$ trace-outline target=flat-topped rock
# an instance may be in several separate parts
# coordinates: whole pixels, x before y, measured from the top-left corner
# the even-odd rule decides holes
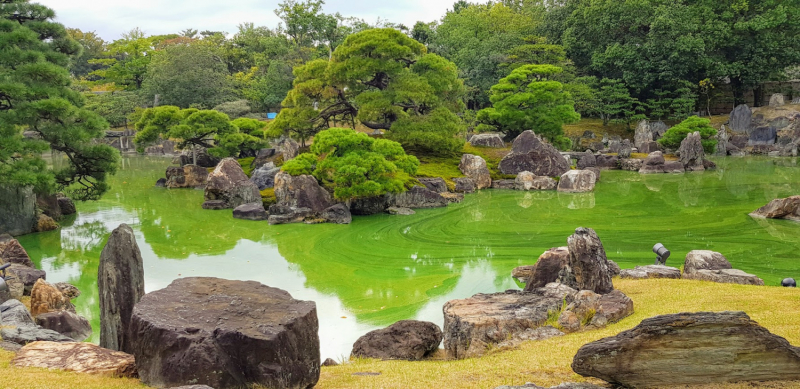
[[[539,176],[527,171],[523,171],[518,174],[514,181],[514,189],[527,191],[532,190],[555,190],[558,184],[556,180],[550,177],[543,176]]]
[[[473,146],[483,147],[498,148],[505,148],[505,143],[502,138],[499,134],[475,134],[469,139],[469,143]]]
[[[800,379],[800,349],[791,345],[783,338],[773,334],[753,321],[743,312],[699,312],[664,315],[648,318],[632,329],[582,346],[573,359],[572,368],[578,374],[602,379],[610,383],[627,387],[643,388],[682,385],[689,385],[749,381],[794,380]]]
[[[442,177],[428,178],[422,178],[418,178],[418,181],[428,189],[435,192],[440,193],[449,192],[445,181]]]
[[[800,221],[800,195],[796,195],[785,198],[772,200],[766,205],[749,214],[751,217],[762,218],[767,218],[784,219],[796,221]]]
[[[574,193],[590,192],[594,189],[597,178],[597,175],[593,172],[589,170],[570,170],[562,175],[558,183],[557,189],[559,192]]]
[[[728,260],[720,253],[709,250],[692,250],[685,256],[684,271],[685,274],[690,274],[700,270],[709,270],[732,269],[732,266]]]
[[[92,329],[91,325],[87,319],[71,311],[63,310],[64,311],[49,312],[41,314],[35,317],[35,323],[43,328],[55,331],[78,342],[82,342],[89,338],[92,334]]]
[[[407,191],[398,194],[390,195],[389,204],[391,206],[415,209],[416,208],[425,208],[446,207],[449,201],[439,193],[430,190],[424,187],[419,186],[415,186]]]
[[[251,203],[243,204],[237,207],[233,211],[233,217],[238,219],[251,220],[256,221],[267,220],[269,216],[265,210],[262,202],[255,202]]]
[[[165,288],[145,295],[135,307],[130,325],[132,349],[142,382],[152,386],[165,387],[189,384],[204,384],[220,389],[258,384],[269,387],[310,388],[318,382],[320,370],[320,355],[316,307],[313,302],[294,300],[288,292],[252,281],[235,281],[212,278],[191,277],[178,279]]]
[[[756,276],[757,275],[750,274],[738,269],[720,269],[718,270],[699,270],[693,273],[685,273],[683,276],[684,279],[689,279],[714,282],[719,283],[729,283],[747,285],[756,285],[761,286],[765,285],[763,280]]]
[[[22,347],[11,362],[12,367],[30,367],[63,370],[81,373],[120,377],[137,378],[137,371],[133,356],[122,352],[105,349],[90,343],[65,343],[41,341],[37,341]]]
[[[351,356],[356,357],[374,358],[388,360],[392,359],[407,360],[421,360],[437,350],[443,336],[441,329],[435,324],[430,322],[411,320],[401,320],[385,328],[371,331],[361,337],[354,343]]]
[[[641,279],[658,278],[681,279],[681,273],[680,269],[662,265],[648,265],[646,266],[637,266],[633,269],[622,269],[620,273],[620,278],[627,279]]]
[[[468,177],[459,177],[453,179],[455,186],[454,191],[458,193],[474,193],[477,189],[477,187],[474,180]]]

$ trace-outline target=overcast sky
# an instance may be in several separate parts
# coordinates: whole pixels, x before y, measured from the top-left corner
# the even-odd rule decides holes
[[[54,9],[57,15],[57,21],[68,27],[97,32],[103,38],[110,41],[118,39],[123,32],[139,27],[148,34],[158,34],[177,33],[187,28],[201,30],[224,31],[230,34],[237,31],[237,24],[248,22],[275,28],[280,21],[273,11],[281,0],[107,0],[32,0]],[[327,0],[323,8],[326,13],[340,13],[344,16],[353,16],[365,19],[368,23],[373,23],[379,18],[396,23],[402,23],[410,27],[418,20],[428,22],[440,19],[456,0],[401,0],[397,1],[365,0]]]

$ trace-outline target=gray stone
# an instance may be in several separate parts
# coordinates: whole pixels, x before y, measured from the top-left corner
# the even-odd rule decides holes
[[[20,344],[6,341],[0,341],[0,349],[11,352],[15,353],[19,351],[22,347]]]
[[[653,135],[653,140],[656,141],[663,137],[663,136],[669,128],[664,122],[660,121],[656,121],[654,122],[650,122],[650,130]]]
[[[81,342],[89,338],[92,333],[92,329],[88,320],[82,316],[66,310],[50,312],[40,314],[35,317],[36,324],[43,328],[55,331],[76,341]]]
[[[765,218],[784,219],[796,221],[800,221],[800,195],[796,195],[785,198],[772,200],[771,202],[749,214],[751,217],[758,218]]]
[[[443,338],[442,332],[438,325],[430,322],[411,320],[401,320],[386,328],[371,331],[361,337],[355,342],[350,357],[378,358],[376,359],[390,360],[394,359],[415,361],[423,359],[437,350]]]
[[[287,137],[278,142],[278,147],[283,155],[284,161],[288,161],[296,157],[299,153],[300,145],[295,141]]]
[[[520,173],[516,176],[514,189],[527,191],[532,190],[554,190],[557,186],[557,182],[552,178],[544,176],[537,176],[530,172],[525,171]]]
[[[504,179],[500,180],[493,180],[492,184],[492,188],[495,189],[509,189],[511,190],[516,189],[516,180],[508,179]]]
[[[258,170],[258,169],[274,160],[276,156],[276,150],[273,148],[263,148],[258,151],[251,165],[254,170]]]
[[[514,141],[512,147],[512,152],[501,160],[499,164],[499,170],[504,174],[517,174],[523,171],[529,171],[538,176],[557,177],[569,170],[570,168],[569,164],[553,146],[544,142],[537,136],[532,131],[528,130],[520,134]]]
[[[660,151],[656,151],[649,154],[645,159],[639,171],[640,175],[641,174],[664,173],[664,169],[665,159]]]
[[[265,164],[259,168],[253,171],[249,180],[254,183],[260,191],[265,189],[274,187],[275,181],[275,176],[280,172],[280,168],[276,167],[270,162]]]
[[[662,265],[648,265],[646,266],[637,266],[633,269],[623,269],[620,273],[620,278],[627,279],[643,279],[658,278],[681,279],[681,274],[680,269]]]
[[[774,144],[777,138],[777,131],[774,127],[768,126],[761,126],[752,130],[749,136],[747,144],[748,146],[765,145],[770,145]]]
[[[196,155],[196,161],[195,163],[192,148],[184,149],[178,158],[180,166],[183,166],[189,164],[194,164],[206,168],[211,168],[217,166],[220,161],[220,158],[209,155],[206,147],[194,146],[194,152]],[[165,144],[165,146],[169,146],[169,144]]]
[[[440,193],[448,192],[448,188],[444,179],[440,177],[433,178],[418,178],[418,181],[428,189],[435,192]]]
[[[261,197],[258,188],[249,179],[242,169],[237,160],[230,158],[224,158],[216,167],[213,172],[208,175],[207,184],[205,188],[204,197],[206,201],[211,200],[223,200],[226,204],[226,208],[237,208],[239,205],[261,201]]]
[[[666,173],[685,173],[685,169],[683,165],[680,161],[666,161],[663,166],[663,172]]]
[[[559,180],[557,189],[559,192],[574,193],[589,192],[593,191],[597,178],[594,172],[587,170],[572,170],[563,174]]]
[[[476,184],[474,180],[468,177],[461,177],[457,178],[454,178],[455,186],[454,191],[458,193],[474,193],[477,188]]]
[[[634,136],[634,146],[642,153],[648,153],[652,151],[649,148],[650,142],[654,141],[653,135],[649,123],[645,120],[641,120],[637,126]]]
[[[22,187],[10,185],[0,185],[0,235],[5,233],[15,236],[21,235],[33,232],[36,222],[36,196],[34,195],[32,187]]]
[[[329,223],[342,224],[350,224],[352,221],[352,216],[348,207],[341,203],[337,203],[327,208],[320,213],[320,218],[324,220]]]
[[[255,202],[251,203],[243,204],[237,207],[233,211],[233,217],[237,219],[251,220],[256,221],[267,220],[269,216],[265,210],[262,202]]]
[[[754,285],[761,286],[765,285],[763,280],[756,276],[737,269],[723,269],[719,270],[699,270],[692,273],[684,274],[682,278],[695,280],[708,281],[718,283],[728,283],[746,285]]]
[[[733,111],[731,112],[729,120],[729,127],[732,132],[740,134],[749,133],[752,127],[752,110],[746,104],[742,104],[735,107]]]
[[[639,172],[644,163],[644,159],[624,159],[620,160],[620,170],[633,171]]]
[[[439,194],[445,199],[445,200],[448,204],[451,203],[458,203],[462,202],[464,198],[464,194],[462,193],[454,193],[447,192]]]
[[[292,176],[284,172],[279,172],[275,177],[275,193],[277,200],[277,204],[288,206],[294,208],[306,208],[310,209],[314,212],[320,212],[332,206],[334,202],[329,192],[322,188],[314,177],[309,175]]]
[[[459,166],[460,171],[466,176],[473,180],[477,190],[490,188],[492,180],[486,161],[480,156],[469,154],[463,154]]]
[[[599,294],[605,294],[613,291],[612,276],[602,243],[594,230],[590,228],[579,227],[575,230],[575,234],[571,235],[568,239],[569,261],[569,266],[576,279],[578,290],[589,290]]]
[[[630,140],[626,139],[621,142],[620,148],[618,152],[618,157],[622,159],[625,159],[630,158],[632,151],[632,146],[630,142]]]
[[[391,206],[416,209],[414,208],[429,208],[444,207],[448,205],[448,200],[440,194],[432,191],[420,186],[414,186],[408,191],[398,194],[390,195],[389,204]]]
[[[578,169],[584,169],[588,167],[594,167],[598,164],[596,158],[593,154],[589,154],[582,157],[578,160],[577,165]]]
[[[167,288],[148,293],[136,306],[130,322],[132,348],[141,381],[149,386],[166,387],[191,383],[209,385],[219,389],[244,387],[256,384],[272,388],[311,388],[318,382],[320,371],[320,357],[317,314],[314,302],[294,300],[288,292],[252,281],[236,281],[213,278],[188,277],[175,280]]]
[[[269,216],[268,220],[270,225],[281,224],[299,223],[304,222],[307,220],[314,220],[317,214],[309,208],[298,208],[277,204],[272,204],[269,209]]]
[[[516,279],[519,282],[527,284],[530,280],[530,279],[533,274],[536,265],[525,265],[523,266],[519,266],[514,268],[511,272],[512,278]]]
[[[496,148],[505,148],[505,143],[500,135],[496,134],[475,134],[468,140],[472,146]]]
[[[229,209],[229,208],[226,201],[224,200],[207,200],[202,204],[202,208],[208,210],[216,210]]]
[[[611,273],[612,277],[619,276],[621,272],[621,268],[620,267],[616,262],[611,260],[607,260],[608,266]]]
[[[394,215],[406,215],[406,216],[416,214],[414,213],[416,212],[409,208],[395,207],[391,207],[387,209],[387,213]]]
[[[722,156],[727,155],[727,145],[729,137],[727,130],[723,124],[720,129],[719,129],[715,138],[717,140],[717,144],[715,150],[715,155]]]
[[[4,341],[23,345],[37,341],[69,342],[74,340],[58,333],[54,331],[42,328],[36,325],[32,317],[25,306],[17,300],[9,300],[0,305],[0,336]]]
[[[769,106],[775,108],[785,105],[785,99],[783,95],[784,94],[776,93],[772,95],[771,96],[769,102]]]
[[[337,366],[340,364],[334,360],[330,358],[326,358],[325,361],[322,362],[321,366],[326,367]]]
[[[574,357],[572,365],[573,370],[580,375],[595,377],[617,385],[639,388],[751,381],[794,380],[800,379],[800,349],[792,346],[783,338],[773,334],[753,321],[743,312],[699,312],[662,315],[646,319],[632,329],[582,346]]]
[[[595,176],[595,182],[598,183],[600,182],[601,172],[601,171],[599,168],[595,167],[589,167],[581,170],[593,172]]]
[[[100,311],[100,346],[108,349],[130,353],[131,347],[129,325],[134,307],[144,295],[144,274],[142,257],[132,229],[127,224],[122,224],[111,232],[108,241],[101,252],[98,271],[98,287]]]
[[[615,170],[620,168],[619,165],[620,158],[618,156],[604,155],[600,155],[596,157],[597,164],[595,166],[601,169]]]
[[[709,270],[732,269],[732,266],[728,260],[720,253],[709,250],[692,250],[685,256],[684,273],[687,274],[693,273],[700,270]]]
[[[62,196],[57,197],[58,205],[61,211],[62,215],[71,215],[77,213],[75,205],[71,198]]]
[[[511,386],[505,385],[494,388],[495,389],[607,389],[604,387],[587,383],[563,383],[559,385],[550,387],[548,388],[539,386],[532,383],[526,383],[525,385],[517,386]]]
[[[679,149],[680,161],[686,171],[701,171],[705,170],[703,164],[704,156],[705,156],[701,137],[699,131],[688,134],[682,141]]]

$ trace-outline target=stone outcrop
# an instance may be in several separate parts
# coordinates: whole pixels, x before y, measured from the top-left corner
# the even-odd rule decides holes
[[[36,224],[36,197],[33,191],[32,187],[24,187],[9,185],[0,185],[0,234],[8,234],[15,236],[26,234],[34,231]]]
[[[646,266],[637,266],[633,269],[623,269],[620,273],[620,278],[627,279],[643,279],[658,278],[681,279],[681,273],[680,269],[662,265],[648,265]]]
[[[577,374],[599,378],[613,384],[637,388],[718,383],[745,381],[800,380],[800,349],[792,346],[783,338],[773,334],[753,321],[743,312],[698,312],[664,315],[645,319],[633,329],[581,346],[573,360],[572,367]]]
[[[480,156],[469,154],[463,154],[459,166],[460,171],[466,176],[473,180],[477,189],[483,189],[490,188],[492,181],[489,169],[488,169],[486,161]]]
[[[759,126],[753,129],[752,129],[748,137],[747,146],[766,146],[775,144],[777,137],[777,128],[770,126]],[[753,153],[756,154],[756,150],[754,147]]]
[[[458,193],[474,193],[477,189],[477,185],[476,187],[475,181],[468,177],[453,178],[455,185],[454,191]]]
[[[528,171],[538,176],[558,177],[569,170],[570,166],[566,159],[551,145],[544,142],[530,130],[522,133],[514,140],[511,153],[504,157],[499,164],[499,170],[504,174],[517,174],[524,171]]]
[[[286,137],[278,141],[278,147],[283,156],[285,162],[294,158],[299,154],[300,146],[297,142],[290,138]]]
[[[275,183],[275,176],[280,172],[280,168],[276,167],[273,163],[269,162],[252,171],[250,181],[254,183],[260,191],[265,189],[274,187]]]
[[[732,132],[742,134],[749,133],[752,127],[752,115],[753,113],[749,106],[742,104],[735,107],[731,113],[729,119],[729,127]]]
[[[166,171],[166,181],[165,186],[168,188],[194,188],[205,187],[207,183],[207,179],[209,174],[207,169],[197,165],[187,164],[182,167],[168,167]]]
[[[524,265],[513,268],[511,272],[511,276],[519,282],[527,284],[530,280],[535,268],[535,265]]]
[[[649,153],[656,150],[650,150],[650,145],[654,140],[650,125],[646,120],[640,121],[635,130],[634,139],[634,146],[638,149],[640,153]]]
[[[91,336],[92,332],[91,324],[86,318],[68,310],[62,310],[58,311],[50,312],[40,314],[35,317],[35,323],[43,328],[55,331],[78,342],[83,342]]]
[[[764,281],[756,276],[737,269],[733,269],[728,260],[720,253],[707,250],[693,250],[688,253],[685,260],[683,278],[721,283],[731,283],[747,285],[764,285]]]
[[[44,214],[39,214],[37,217],[37,221],[34,230],[36,232],[41,232],[52,231],[58,229],[59,227],[58,223],[51,217]]]
[[[101,253],[98,271],[98,285],[100,312],[100,346],[111,350],[129,352],[131,348],[129,326],[134,305],[144,296],[144,275],[142,257],[132,229],[127,224],[122,224],[113,231]]]
[[[632,300],[619,290],[614,290],[609,293],[602,295],[586,290],[578,291],[574,296],[574,300],[559,314],[558,323],[564,332],[574,332],[585,329],[597,329],[616,322],[632,314],[634,309]]]
[[[786,219],[796,221],[800,221],[800,195],[796,195],[785,198],[772,200],[766,205],[749,214],[752,217],[759,218],[763,218]]]
[[[605,294],[613,291],[612,275],[602,243],[594,230],[590,228],[579,227],[575,231],[575,233],[568,238],[569,266],[575,278],[578,290],[589,290],[599,294]]]
[[[595,175],[595,182],[598,183],[600,182],[601,172],[601,171],[599,168],[595,167],[589,167],[581,170],[583,170],[593,172]]]
[[[33,264],[27,252],[17,240],[7,236],[8,238],[0,240],[0,259],[5,263],[19,264],[33,269]]]
[[[204,197],[205,201],[217,200],[221,200],[225,202],[226,208],[235,208],[243,204],[261,201],[261,197],[258,188],[249,179],[242,169],[237,160],[230,158],[224,158],[216,167],[213,172],[208,175],[207,184],[205,188]]]
[[[0,305],[0,336],[4,341],[24,345],[32,342],[39,341],[73,342],[74,340],[55,331],[43,328],[35,324],[34,320],[25,306],[19,300],[8,300]]]
[[[310,175],[293,176],[281,171],[275,178],[275,193],[277,200],[277,204],[287,206],[294,208],[306,208],[310,209],[314,212],[320,212],[334,204],[333,200],[330,194],[318,184],[317,179]]]
[[[526,284],[525,291],[533,291],[539,288],[545,287],[549,283],[557,282],[561,273],[569,264],[569,251],[568,247],[552,248],[544,252],[538,259],[534,266],[533,273],[530,279]]]
[[[574,193],[589,192],[593,191],[597,178],[594,172],[587,170],[570,170],[562,175],[558,183],[557,189],[559,192]]]
[[[514,181],[514,189],[519,190],[554,190],[557,186],[557,182],[552,178],[544,176],[537,176],[530,172],[525,171],[518,174]]]
[[[294,208],[286,205],[274,204],[269,207],[269,216],[268,220],[270,225],[308,222],[312,222],[319,221],[318,217],[318,213],[313,212],[310,208]]]
[[[470,137],[469,142],[472,146],[484,147],[497,148],[505,148],[505,143],[502,138],[499,134],[477,134]]]
[[[446,207],[449,201],[440,194],[420,186],[414,186],[408,191],[397,194],[393,194],[389,195],[389,206],[409,208],[413,209],[418,208],[427,208]]]
[[[380,359],[421,360],[438,349],[443,337],[441,329],[435,324],[430,322],[411,320],[401,320],[386,328],[371,331],[361,337],[354,343],[351,356],[356,357],[375,358]]]
[[[720,253],[709,250],[692,250],[685,256],[684,270],[685,274],[694,273],[701,270],[711,270],[732,269],[732,266],[728,260]]]
[[[515,189],[516,184],[514,179],[502,179],[500,180],[493,180],[492,184],[492,188],[495,189],[504,189],[511,190]]]
[[[219,389],[247,386],[257,384],[267,387],[296,388],[311,388],[318,382],[320,371],[320,355],[316,307],[313,302],[294,300],[288,292],[252,281],[236,281],[213,278],[188,277],[175,280],[168,287],[148,294],[136,305],[131,321],[132,348],[141,381],[151,386],[164,387],[192,384],[204,384]]]
[[[41,341],[37,341],[22,347],[11,362],[12,367],[28,367],[63,370],[74,372],[119,377],[137,378],[137,372],[133,356],[122,352],[105,349],[90,343],[65,343]]]
[[[454,193],[447,192],[439,194],[445,199],[445,200],[448,204],[451,203],[458,203],[462,202],[464,198],[464,194],[462,193]]]
[[[682,141],[679,149],[680,161],[686,171],[701,171],[705,170],[703,164],[704,156],[704,151],[701,137],[699,131],[688,134]]]
[[[440,193],[448,192],[448,189],[446,183],[443,178],[439,177],[433,178],[418,178],[418,181],[428,189],[435,192]]]
[[[251,220],[256,221],[267,220],[269,216],[265,210],[262,202],[255,202],[251,203],[243,204],[233,209],[233,217],[238,219]]]

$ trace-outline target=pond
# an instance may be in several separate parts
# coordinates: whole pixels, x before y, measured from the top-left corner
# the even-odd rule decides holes
[[[96,283],[99,255],[111,230],[125,222],[133,227],[144,261],[146,292],[157,290],[179,277],[206,276],[257,281],[288,291],[295,298],[317,302],[322,357],[338,359],[348,355],[354,341],[364,333],[403,319],[429,320],[442,325],[442,306],[448,300],[520,287],[509,275],[513,267],[534,263],[540,254],[551,247],[566,245],[566,239],[579,225],[596,229],[610,258],[625,268],[653,263],[655,257],[650,248],[659,241],[673,252],[667,264],[680,267],[688,250],[707,249],[722,252],[735,267],[762,277],[768,285],[778,285],[783,277],[800,277],[800,224],[788,221],[751,219],[747,214],[771,200],[800,193],[800,163],[798,159],[726,158],[716,160],[719,170],[681,175],[644,175],[623,171],[605,171],[593,194],[488,190],[466,196],[464,202],[440,209],[419,210],[412,216],[379,215],[353,218],[351,225],[278,225],[233,219],[230,210],[212,211],[201,209],[203,190],[155,188],[154,183],[171,163],[168,159],[148,157],[125,157],[120,172],[111,181],[112,189],[98,202],[78,203],[78,215],[63,222],[60,230],[20,237],[20,241],[51,282],[69,281],[84,293],[76,300],[78,312],[89,318],[95,330],[93,341],[99,340],[98,292]]]

